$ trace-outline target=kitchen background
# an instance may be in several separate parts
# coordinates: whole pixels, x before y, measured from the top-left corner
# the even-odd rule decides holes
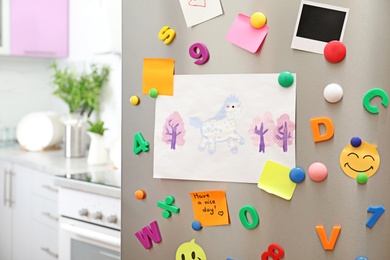
[[[0,227],[0,259],[21,260],[58,260],[99,259],[120,259],[121,204],[120,169],[114,169],[112,154],[115,154],[115,166],[120,167],[121,103],[121,76],[122,0],[0,0],[0,35],[8,28],[11,33],[11,40],[0,37],[0,93],[0,202]],[[104,132],[105,147],[109,149],[111,161],[89,161],[89,156],[100,149],[93,148],[93,140],[101,140],[93,136],[87,156],[76,158],[65,156],[70,145],[61,144],[62,149],[46,149],[41,152],[27,152],[15,142],[2,142],[11,138],[8,132],[14,132],[18,126],[26,132],[48,136],[45,131],[44,123],[40,124],[34,118],[34,131],[30,131],[32,127],[22,127],[21,119],[33,112],[53,111],[65,117],[69,115],[68,105],[54,94],[53,76],[54,71],[50,66],[54,61],[61,70],[67,67],[76,69],[79,75],[88,69],[93,62],[100,67],[105,65],[110,67],[110,80],[102,89],[99,112],[94,111],[89,119],[93,122],[101,119],[109,130]],[[38,54],[50,55],[61,53],[63,44],[67,46],[68,52],[65,58],[48,58],[26,57]],[[28,46],[17,56],[6,53],[18,54],[15,50],[18,44]],[[56,124],[51,134],[55,136],[62,125]],[[7,47],[6,42],[11,42],[11,53]],[[29,140],[35,140],[40,138],[28,136]],[[47,44],[54,48],[41,48]],[[92,232],[93,237],[86,236]],[[5,140],[4,133],[8,133]]]
[[[68,57],[56,60],[60,67],[65,66],[75,66],[80,72],[91,63],[106,64],[111,67],[110,81],[103,89],[99,116],[109,130],[105,132],[105,138],[107,148],[120,143],[121,107],[121,0],[69,0],[69,34]],[[61,100],[52,94],[53,90],[52,79],[53,72],[49,67],[53,60],[49,58],[33,58],[6,56],[2,55],[0,59],[0,131],[6,128],[15,129],[22,116],[33,111],[54,111],[64,114],[68,113],[68,106]],[[98,116],[96,112],[92,114],[92,118]]]

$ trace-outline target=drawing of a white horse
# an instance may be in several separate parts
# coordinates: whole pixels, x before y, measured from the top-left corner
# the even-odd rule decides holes
[[[214,154],[216,150],[216,142],[227,142],[229,147],[230,151],[234,154],[238,152],[238,144],[243,145],[245,141],[238,133],[236,130],[235,116],[239,114],[242,110],[241,103],[235,95],[230,95],[225,101],[218,114],[211,118],[205,121],[201,121],[199,118],[193,117],[190,118],[190,125],[196,128],[199,128],[201,132],[202,138],[198,148],[202,153],[207,146],[209,154]]]

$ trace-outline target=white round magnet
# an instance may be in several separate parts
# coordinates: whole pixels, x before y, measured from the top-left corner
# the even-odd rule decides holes
[[[343,90],[341,86],[333,83],[326,86],[323,93],[324,97],[328,102],[332,103],[336,103],[340,101],[342,99],[343,95]]]

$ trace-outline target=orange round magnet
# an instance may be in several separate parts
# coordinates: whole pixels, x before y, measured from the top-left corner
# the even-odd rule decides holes
[[[146,196],[146,195],[145,191],[141,190],[137,190],[135,193],[135,197],[139,200],[141,200],[145,198]]]

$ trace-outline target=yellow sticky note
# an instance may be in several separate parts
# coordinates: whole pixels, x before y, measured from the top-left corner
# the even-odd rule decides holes
[[[229,224],[229,214],[226,200],[226,196],[224,191],[204,191],[200,192],[189,192],[192,199],[192,203],[194,215],[194,219],[200,222],[202,226],[210,226],[225,225]]]
[[[173,96],[173,86],[174,64],[174,59],[152,58],[145,58],[144,61],[143,71],[142,94],[149,94],[150,89],[154,88],[158,90],[158,95],[166,95]]]
[[[289,175],[291,169],[283,165],[276,163],[272,161],[267,161],[264,167],[261,175],[258,182],[258,187],[263,190],[267,192],[275,195],[287,200],[291,199],[296,187],[296,183],[291,181]]]

